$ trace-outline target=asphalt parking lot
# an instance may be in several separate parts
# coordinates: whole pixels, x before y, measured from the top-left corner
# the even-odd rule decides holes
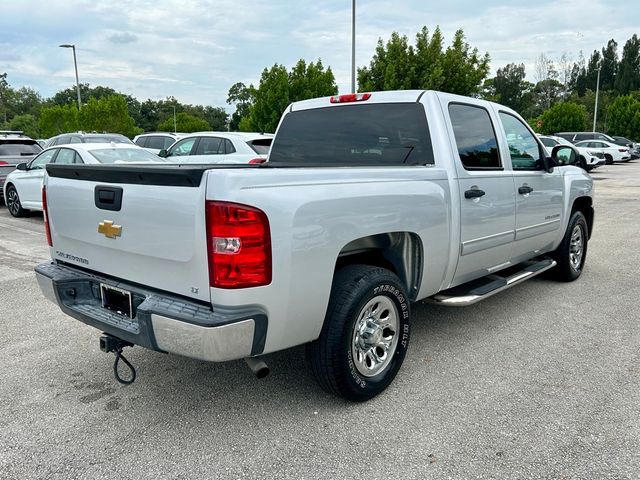
[[[411,345],[401,372],[387,392],[365,404],[351,404],[325,394],[311,378],[302,347],[267,356],[272,375],[257,381],[242,361],[216,365],[135,348],[127,354],[138,370],[138,379],[132,386],[121,386],[112,377],[113,357],[98,350],[99,332],[67,317],[40,295],[32,267],[48,258],[41,213],[25,219],[14,219],[0,206],[0,479],[143,478],[354,478],[639,479],[640,471],[640,161],[596,169],[596,221],[585,272],[577,282],[565,284],[537,278],[463,310],[415,304]]]

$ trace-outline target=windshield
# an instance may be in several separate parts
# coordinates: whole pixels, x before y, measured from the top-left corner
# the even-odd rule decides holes
[[[264,155],[268,154],[272,143],[273,138],[267,138],[265,139],[257,139],[247,142],[249,145],[257,154]]]
[[[106,148],[104,149],[99,149],[89,150],[89,153],[101,163],[109,164],[120,163],[131,163],[164,162],[161,158],[141,148]]]
[[[370,166],[383,165],[417,165],[432,164],[434,160],[424,107],[417,103],[380,103],[374,104],[339,106],[290,112],[285,116],[272,145],[269,159],[270,163],[282,163],[295,164],[300,163],[331,166],[362,165]]]
[[[34,155],[42,151],[42,148],[36,143],[1,142],[0,143],[0,156],[27,156]]]

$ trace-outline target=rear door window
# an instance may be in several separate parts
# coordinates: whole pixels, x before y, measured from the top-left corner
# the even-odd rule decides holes
[[[217,137],[201,137],[198,144],[195,155],[213,155],[224,154],[225,148],[221,138]]]
[[[135,140],[135,144],[141,147],[145,147],[146,145],[146,143],[147,137],[139,137],[139,138]]]
[[[469,170],[502,169],[498,148],[497,139],[489,113],[484,108],[474,105],[453,103],[449,105],[449,111],[459,156],[464,168]]]
[[[229,139],[224,139],[225,151],[226,154],[231,154],[236,152],[236,150],[232,143]]]
[[[424,108],[420,103],[382,103],[378,104],[355,104],[296,111],[286,114],[271,147],[269,161],[273,163],[300,164],[311,164],[315,166],[368,166],[391,165],[421,165],[434,163],[432,148]]]
[[[61,148],[55,160],[55,164],[72,164],[76,163],[76,156],[75,151],[67,148]]]
[[[165,143],[164,138],[166,137],[160,136],[149,136],[145,145],[147,149],[148,148],[160,150],[164,148],[165,148]]]

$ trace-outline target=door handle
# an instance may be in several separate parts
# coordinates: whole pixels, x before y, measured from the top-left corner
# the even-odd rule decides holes
[[[531,193],[533,190],[533,188],[526,185],[524,185],[518,188],[518,193],[523,195]]]
[[[466,199],[478,198],[481,197],[485,195],[485,191],[482,190],[477,188],[472,188],[472,189],[465,191],[464,194]]]

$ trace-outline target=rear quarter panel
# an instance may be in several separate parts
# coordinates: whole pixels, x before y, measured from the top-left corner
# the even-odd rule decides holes
[[[443,282],[449,255],[449,234],[451,219],[449,186],[445,170],[435,167],[413,167],[271,168],[227,170],[222,175],[214,171],[209,172],[206,199],[235,202],[258,207],[266,213],[270,222],[273,262],[273,280],[268,286],[236,290],[211,288],[211,297],[214,308],[241,308],[248,305],[257,306],[267,312],[269,323],[265,353],[308,342],[317,338],[321,330],[328,303],[336,262],[341,249],[351,241],[371,235],[390,232],[412,232],[421,239],[423,251],[422,267],[424,272],[417,298],[425,297],[425,292],[435,293]]]

